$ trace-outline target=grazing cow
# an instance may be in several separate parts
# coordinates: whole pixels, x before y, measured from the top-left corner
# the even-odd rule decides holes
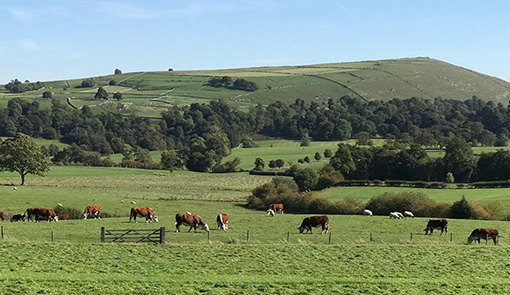
[[[497,240],[498,236],[499,235],[498,230],[492,229],[481,228],[477,228],[473,230],[468,238],[468,244],[471,244],[472,241],[475,240],[480,244],[480,239],[484,239],[487,240],[490,238],[492,238],[495,246],[497,244]]]
[[[59,220],[69,220],[70,218],[70,216],[68,215],[58,215],[57,218]]]
[[[180,230],[179,228],[181,224],[189,225],[190,227],[188,231],[189,233],[193,227],[195,232],[199,226],[203,228],[204,230],[209,231],[209,228],[207,224],[202,220],[200,216],[186,213],[187,214],[177,213],[175,219],[176,217],[176,223],[175,221],[176,228],[176,232],[179,232]]]
[[[4,213],[5,212],[0,212],[0,218],[3,222],[5,220]]]
[[[298,228],[301,234],[306,228],[306,233],[310,232],[310,235],[312,232],[312,227],[318,227],[320,224],[322,227],[321,235],[325,232],[327,233],[330,228],[329,225],[328,217],[326,216],[310,216],[312,217],[307,217],[303,219],[301,226]]]
[[[282,215],[283,213],[283,204],[279,203],[275,204],[271,204],[268,209],[269,211],[270,209],[273,210],[275,213],[280,212]]]
[[[220,213],[217,217],[217,221],[218,229],[226,230],[228,227],[229,215],[226,213]]]
[[[413,213],[409,211],[404,211],[404,215],[405,217],[409,217],[414,218],[415,217]]]
[[[133,218],[136,223],[136,219],[138,215],[143,216],[141,217],[146,217],[146,222],[152,222],[150,221],[158,222],[158,218],[155,214],[151,208],[147,208],[132,207],[131,210],[129,222],[131,222],[131,221]]]
[[[371,211],[367,209],[366,209],[364,210],[363,211],[363,215],[372,216],[373,216],[373,215],[372,211]]]
[[[40,218],[47,220],[47,222],[49,222],[53,221],[58,222],[58,218],[53,209],[49,208],[28,208],[25,213],[26,213],[28,221],[32,219],[30,218],[34,215],[35,221],[39,221],[39,217]]]
[[[27,217],[25,214],[16,214],[11,217],[10,222],[26,221]]]
[[[86,207],[83,213],[83,219],[86,219],[92,216],[93,216],[95,220],[96,218],[100,219],[100,206],[98,205],[92,205]]]
[[[402,214],[403,213],[397,212],[392,212],[389,214],[389,218],[400,219],[404,218]]]
[[[269,209],[266,211],[267,215],[271,215],[273,218],[275,215],[275,214],[274,210],[270,209]]]
[[[432,234],[434,229],[439,228],[441,229],[441,234],[442,236],[443,232],[447,233],[447,227],[448,221],[444,219],[429,219],[429,220],[425,229],[424,230],[426,235],[430,230],[430,234]]]

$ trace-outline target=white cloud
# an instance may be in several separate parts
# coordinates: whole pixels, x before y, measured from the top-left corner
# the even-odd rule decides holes
[[[21,22],[24,23],[31,22],[38,19],[37,15],[32,12],[32,11],[22,8],[16,7],[18,8],[6,8],[7,11],[15,21]]]
[[[27,50],[33,50],[37,49],[37,46],[35,42],[29,39],[20,39],[22,40],[18,40],[18,43],[21,48]]]

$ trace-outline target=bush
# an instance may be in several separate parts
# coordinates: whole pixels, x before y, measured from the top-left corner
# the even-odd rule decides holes
[[[388,193],[373,197],[369,200],[365,207],[372,211],[375,215],[386,215],[393,211],[397,211],[401,212],[406,211],[412,211],[417,216],[441,216],[438,212],[433,212],[437,210],[442,212],[439,208],[445,205],[440,205],[427,197],[422,193],[407,192],[398,194]],[[444,216],[448,215],[441,215]]]
[[[58,206],[53,209],[57,215],[69,215],[70,219],[82,219],[83,217],[83,211],[74,208],[68,207],[62,207]]]
[[[461,200],[454,202],[450,209],[450,213],[449,216],[453,218],[463,219],[467,219],[476,218],[476,214],[472,207],[471,207],[469,203],[463,195],[461,199]]]
[[[295,172],[293,176],[294,180],[298,186],[300,191],[311,190],[315,189],[317,185],[318,181],[318,173],[313,170],[309,168],[304,168],[306,169],[299,170]]]

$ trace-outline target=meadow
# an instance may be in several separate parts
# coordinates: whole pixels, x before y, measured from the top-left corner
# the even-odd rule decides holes
[[[213,174],[176,171],[172,175],[167,171],[116,168],[52,166],[47,177],[28,176],[26,186],[13,188],[19,181],[18,175],[5,172],[0,173],[0,210],[9,214],[20,213],[30,207],[56,207],[59,202],[62,206],[83,210],[86,205],[98,204],[108,218],[51,222],[1,222],[5,238],[0,241],[0,286],[6,293],[81,294],[237,294],[241,293],[288,294],[360,293],[371,294],[508,294],[510,287],[508,264],[504,258],[510,253],[510,223],[502,221],[462,220],[449,219],[448,234],[423,235],[427,217],[400,220],[390,219],[386,216],[330,215],[331,234],[320,235],[317,228],[310,234],[299,234],[297,228],[306,214],[278,214],[274,217],[244,207],[245,198],[255,186],[271,181],[271,177],[254,176],[247,173]],[[100,243],[100,227],[111,229],[128,229],[166,228],[166,245]],[[209,244],[207,233],[201,229],[194,233],[183,226],[180,233],[175,232],[174,219],[175,213],[187,211],[200,215],[211,227]],[[349,196],[364,200],[385,191],[402,192],[403,188],[362,188],[348,192],[334,188],[317,194],[336,200]],[[501,234],[499,245],[467,245],[466,238],[474,227],[497,228]],[[159,217],[160,223],[129,222],[129,211],[132,206],[151,207]],[[473,191],[468,197],[482,202],[485,198],[504,199],[505,190],[467,190],[451,190],[466,193]],[[230,216],[229,229],[225,231],[216,229],[215,218],[219,212],[228,212]],[[425,194],[451,202],[458,200],[458,195],[441,194],[448,190],[424,190]]]

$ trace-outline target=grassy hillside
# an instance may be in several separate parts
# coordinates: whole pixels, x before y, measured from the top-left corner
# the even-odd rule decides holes
[[[403,59],[323,64],[302,66],[245,68],[221,70],[194,71],[143,72],[93,77],[97,84],[95,88],[80,88],[82,79],[45,82],[46,88],[20,94],[10,94],[0,87],[0,98],[22,97],[36,99],[40,98],[43,91],[50,90],[56,98],[72,97],[72,103],[78,107],[88,105],[99,110],[156,117],[169,105],[177,105],[208,101],[212,99],[223,99],[241,107],[251,106],[258,103],[267,104],[277,100],[289,102],[299,98],[309,101],[325,102],[329,99],[349,95],[367,100],[419,97],[432,99],[436,97],[465,100],[475,95],[485,100],[492,100],[506,104],[510,98],[510,83],[497,78],[482,74],[437,60],[426,58]],[[242,78],[257,83],[259,90],[251,92],[204,86],[212,76],[229,76],[235,78]],[[123,98],[122,103],[97,101],[93,99],[98,86],[103,86],[110,94],[111,101],[114,92],[122,92]],[[117,86],[107,86],[112,79],[116,82]],[[50,105],[43,101],[41,105]],[[0,105],[7,103],[0,100]]]

